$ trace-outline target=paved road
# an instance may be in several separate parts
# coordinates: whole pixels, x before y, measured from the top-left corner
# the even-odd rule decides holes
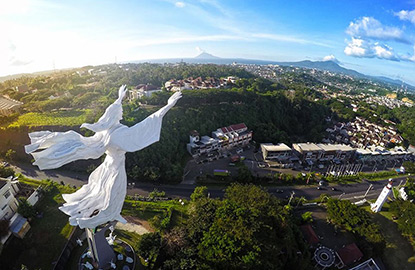
[[[315,186],[311,187],[297,186],[267,187],[269,192],[280,198],[286,198],[290,196],[291,192],[295,192],[295,197],[303,197],[308,200],[318,198],[322,193],[335,197],[339,197],[353,201],[357,201],[362,199],[370,184],[373,184],[373,188],[369,192],[367,198],[372,199],[378,196],[388,180],[380,181],[365,181],[361,183],[351,184],[335,185],[318,190]],[[48,178],[59,183],[62,181],[66,184],[74,185],[78,187],[86,183],[89,175],[63,170],[59,170],[39,171],[36,167],[29,164],[22,164],[24,165],[14,166],[14,169],[30,178],[39,179],[39,180]],[[195,184],[161,185],[156,185],[148,183],[140,183],[138,187],[129,186],[127,190],[127,194],[132,196],[136,194],[146,196],[155,188],[166,192],[167,196],[174,197],[190,198],[190,196],[196,186]],[[225,187],[219,187],[215,186],[207,188],[211,197],[223,197]],[[405,181],[406,177],[401,177],[394,180],[395,185],[398,185],[401,181]],[[335,187],[334,191],[330,188]]]

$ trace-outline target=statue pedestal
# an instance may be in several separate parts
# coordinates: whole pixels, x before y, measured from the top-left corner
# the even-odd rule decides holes
[[[109,222],[104,228],[98,229],[91,229],[87,228],[85,229],[88,243],[91,254],[94,261],[94,266],[99,269],[109,269],[112,262],[116,262],[116,256],[113,248],[109,245],[107,240],[105,236],[105,232],[112,226],[114,226],[116,222]]]

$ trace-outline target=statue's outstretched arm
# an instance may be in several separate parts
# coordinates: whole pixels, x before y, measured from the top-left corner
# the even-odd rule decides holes
[[[167,113],[169,109],[173,107],[181,97],[181,92],[177,92],[171,96],[168,101],[168,104],[142,121],[131,127],[127,127],[116,130],[112,135],[112,143],[120,148],[125,151],[132,152],[137,151],[146,147],[158,141],[159,141],[163,116]]]
[[[124,97],[127,91],[127,89],[126,85],[122,85],[119,89],[118,94],[118,98],[114,102],[114,103],[109,106],[101,117],[97,122],[93,124],[85,123],[81,125],[81,128],[86,128],[92,131],[97,132],[105,130],[110,128],[115,125],[119,123],[119,120],[121,120],[123,111],[122,108],[122,100]]]

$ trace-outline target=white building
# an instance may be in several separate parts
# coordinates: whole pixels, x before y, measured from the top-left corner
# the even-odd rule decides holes
[[[0,178],[0,219],[9,219],[13,217],[13,216],[16,212],[18,207],[18,202],[15,196],[18,193],[19,189],[17,185],[17,181],[13,181],[9,179]]]
[[[292,153],[292,149],[284,143],[280,143],[276,145],[272,144],[265,143],[260,145],[262,154],[264,160],[272,160],[283,161],[287,160],[291,157]]]

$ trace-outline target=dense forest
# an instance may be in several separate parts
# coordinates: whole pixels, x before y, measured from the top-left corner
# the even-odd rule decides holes
[[[292,211],[279,200],[264,190],[254,185],[232,185],[226,189],[225,198],[221,200],[209,198],[206,187],[197,187],[191,197],[190,210],[187,222],[173,228],[167,232],[162,231],[143,235],[138,245],[138,254],[146,260],[149,269],[279,269],[312,269],[310,264],[311,256],[303,240]]]

